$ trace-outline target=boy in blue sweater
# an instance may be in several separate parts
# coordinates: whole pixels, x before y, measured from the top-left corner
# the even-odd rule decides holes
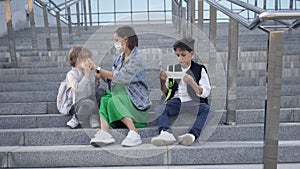
[[[151,139],[151,144],[158,146],[162,146],[174,144],[177,140],[172,133],[169,121],[169,116],[175,116],[183,111],[187,111],[191,113],[198,113],[192,127],[187,133],[178,137],[179,144],[186,145],[191,145],[200,135],[203,127],[204,127],[210,108],[207,97],[209,96],[211,88],[208,75],[205,66],[197,63],[192,60],[194,53],[194,39],[184,38],[175,42],[173,48],[176,53],[179,64],[168,66],[168,71],[166,72],[162,71],[160,74],[161,90],[166,96],[164,103],[155,108],[155,114],[158,116],[157,121],[159,129],[159,135]]]

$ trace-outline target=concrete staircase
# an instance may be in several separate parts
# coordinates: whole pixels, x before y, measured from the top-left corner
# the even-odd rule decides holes
[[[211,99],[213,109],[211,119],[201,136],[199,141],[188,147],[179,145],[157,147],[150,144],[150,139],[158,133],[153,108],[159,101],[160,96],[158,74],[160,68],[165,69],[164,65],[176,63],[176,59],[171,47],[176,39],[181,38],[170,24],[148,24],[146,25],[132,25],[139,35],[140,45],[140,50],[147,58],[147,76],[150,89],[150,96],[154,104],[150,111],[148,127],[139,130],[144,141],[142,145],[132,148],[121,147],[120,143],[127,133],[126,129],[115,129],[110,131],[117,140],[117,144],[99,148],[92,147],[89,143],[90,139],[95,133],[97,129],[68,129],[65,124],[71,117],[58,114],[55,102],[59,82],[65,78],[65,74],[70,68],[67,62],[67,51],[71,44],[67,44],[68,36],[64,34],[65,45],[63,50],[46,51],[42,28],[39,32],[38,39],[41,51],[33,52],[29,50],[31,45],[28,30],[17,32],[18,68],[0,68],[0,166],[13,168],[20,167],[56,167],[137,166],[188,165],[204,165],[213,164],[217,165],[232,164],[261,164],[263,159],[263,135],[266,52],[266,35],[256,30],[251,32],[240,28],[240,50],[238,72],[237,111],[237,125],[233,126],[224,125],[225,119],[225,81],[227,26],[219,25],[222,29],[218,29],[216,57],[216,70],[210,75],[213,87]],[[286,35],[286,41],[284,61],[280,123],[279,163],[300,163],[300,60],[298,47],[300,33],[296,31]],[[82,37],[74,37],[74,44],[81,44],[92,50],[94,60],[104,67],[110,69],[115,52],[112,47],[113,41],[112,35],[117,26],[107,26],[103,27],[91,27],[87,30],[82,30]],[[194,117],[190,114],[184,113],[173,119],[173,131],[176,136],[186,132]],[[1,50],[0,62],[8,62],[8,55],[4,38],[0,39]],[[205,52],[197,53],[205,64],[209,63],[209,58]],[[55,38],[55,30],[52,30],[51,37]],[[58,46],[53,38],[53,46]],[[203,36],[209,33],[204,32]]]

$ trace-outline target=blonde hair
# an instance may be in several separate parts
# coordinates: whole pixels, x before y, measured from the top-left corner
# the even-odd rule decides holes
[[[76,63],[78,59],[84,59],[91,58],[92,56],[92,55],[91,51],[80,45],[74,45],[69,51],[68,55],[69,59],[69,62],[72,67],[75,67]]]

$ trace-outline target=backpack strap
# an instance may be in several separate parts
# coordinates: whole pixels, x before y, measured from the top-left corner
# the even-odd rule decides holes
[[[167,94],[166,97],[165,101],[169,100],[170,99],[174,96],[175,92],[178,88],[178,82],[181,81],[177,79],[177,80],[173,78],[168,78],[168,85],[169,89]],[[182,71],[181,69],[181,65],[179,64],[175,64],[177,65],[170,65],[167,67],[167,71],[178,72],[178,71]]]
[[[173,89],[172,89],[175,83],[175,79],[171,78],[168,78],[168,85],[169,89],[167,95],[165,99],[165,101],[169,100],[171,98],[172,92]],[[173,66],[172,70],[174,73],[175,69],[175,65],[172,65],[167,67],[167,71],[170,71],[169,67],[170,68],[172,66]]]

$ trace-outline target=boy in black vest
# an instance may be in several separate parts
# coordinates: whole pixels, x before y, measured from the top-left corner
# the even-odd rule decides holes
[[[184,38],[175,42],[173,48],[176,53],[179,64],[168,66],[168,72],[182,72],[182,77],[178,77],[173,74],[167,76],[167,72],[160,72],[161,89],[166,97],[164,103],[155,108],[155,112],[157,116],[157,121],[159,129],[159,135],[151,139],[151,144],[158,146],[162,146],[174,144],[176,140],[171,130],[169,120],[169,116],[173,116],[177,115],[182,111],[187,111],[191,113],[198,113],[192,127],[187,133],[178,137],[179,144],[186,145],[191,145],[200,135],[201,131],[205,124],[210,108],[207,98],[209,96],[211,88],[208,75],[205,66],[194,62],[192,59],[194,55],[194,40],[189,38]]]

